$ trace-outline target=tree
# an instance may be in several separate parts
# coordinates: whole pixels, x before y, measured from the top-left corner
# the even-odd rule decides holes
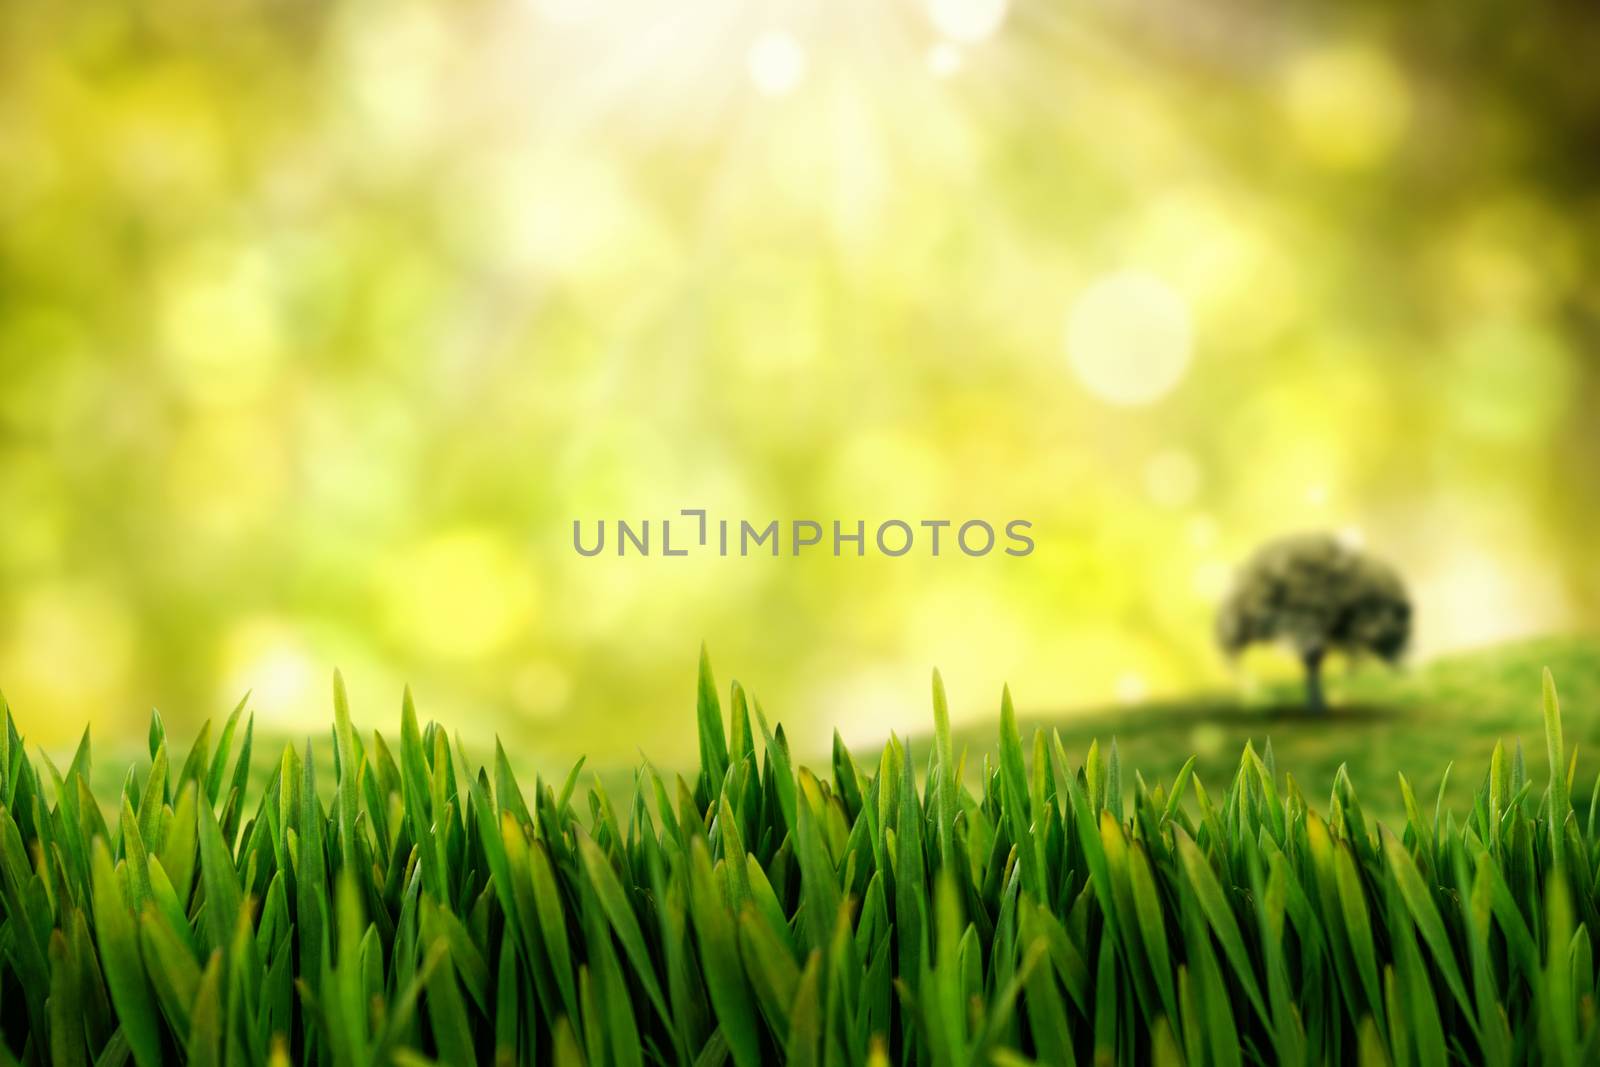
[[[1334,650],[1352,655],[1375,655],[1392,664],[1404,651],[1410,638],[1412,609],[1401,581],[1390,567],[1330,534],[1302,534],[1264,544],[1241,569],[1217,616],[1217,637],[1224,650],[1231,656],[1256,643],[1272,642],[1287,645],[1299,656],[1305,670],[1308,708],[1315,713],[1326,710],[1320,674],[1325,656]]]

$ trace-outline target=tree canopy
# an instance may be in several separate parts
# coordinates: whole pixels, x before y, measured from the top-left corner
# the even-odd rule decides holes
[[[1288,536],[1263,545],[1241,569],[1217,616],[1217,637],[1224,650],[1233,655],[1256,643],[1279,643],[1293,648],[1307,670],[1308,699],[1314,711],[1323,708],[1319,669],[1326,653],[1372,654],[1392,663],[1404,652],[1410,640],[1412,609],[1402,582],[1392,568],[1332,534],[1315,533]]]

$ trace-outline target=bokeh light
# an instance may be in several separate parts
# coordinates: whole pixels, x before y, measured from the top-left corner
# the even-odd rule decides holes
[[[311,731],[319,727],[323,713],[320,697],[325,686],[312,644],[289,620],[258,617],[240,620],[225,637],[221,649],[221,675],[228,692],[251,694],[251,705],[271,728]]]
[[[926,63],[930,72],[941,78],[951,77],[961,69],[964,59],[960,48],[948,41],[941,41],[929,46],[926,55]]]
[[[135,647],[135,635],[127,612],[107,590],[88,583],[67,581],[25,591],[14,603],[14,637],[0,652],[0,666],[11,692],[37,693],[51,706],[84,707],[115,700],[127,684]],[[80,723],[43,723],[48,737],[82,729]]]
[[[942,668],[957,720],[991,715],[1005,680],[1025,713],[1052,714],[1237,684],[1212,642],[1211,615],[1238,562],[1264,538],[1302,528],[1354,531],[1400,570],[1418,603],[1416,656],[1600,622],[1593,530],[1600,521],[1600,360],[1600,167],[1580,150],[1600,127],[1600,99],[1561,57],[1600,43],[1600,14],[1584,10],[1273,6],[1025,5],[996,0],[915,0],[884,6],[546,0],[245,5],[220,22],[187,0],[142,9],[90,2],[0,5],[0,685],[36,744],[68,747],[91,720],[100,745],[138,745],[152,704],[179,737],[253,688],[263,751],[325,723],[331,670],[342,669],[364,725],[389,724],[408,681],[423,711],[555,778],[582,752],[599,768],[648,753],[666,768],[692,757],[693,662],[701,640],[808,747],[925,727],[928,669]],[[580,558],[571,521],[660,520],[688,506],[734,520],[1031,519],[1039,547],[1027,558]]]
[[[1391,61],[1380,51],[1368,46],[1352,45],[1317,49],[1294,60],[1289,70],[1285,92],[1287,110],[1297,143],[1314,160],[1335,167],[1362,167],[1378,163],[1395,148],[1406,128],[1411,102],[1404,80]]]
[[[807,59],[804,48],[791,34],[781,31],[770,31],[759,37],[750,47],[748,62],[750,76],[757,89],[769,96],[781,96],[793,91],[800,83],[806,73]]]
[[[943,35],[957,42],[973,43],[985,40],[997,32],[1005,20],[1009,6],[1009,0],[926,0],[929,17],[934,27]]]
[[[1188,452],[1173,449],[1163,451],[1151,457],[1145,466],[1144,474],[1146,489],[1151,499],[1161,506],[1175,509],[1184,507],[1194,501],[1201,488],[1202,473],[1198,463]]]
[[[1141,271],[1121,271],[1097,280],[1077,296],[1067,321],[1066,346],[1072,367],[1085,387],[1099,399],[1115,405],[1142,406],[1161,399],[1181,382],[1189,364],[1194,341],[1191,315],[1185,299],[1159,278]]]
[[[536,602],[535,584],[524,554],[491,531],[469,528],[433,535],[400,550],[382,568],[379,593],[390,632],[412,656],[469,662],[494,656],[523,634],[532,620]]]

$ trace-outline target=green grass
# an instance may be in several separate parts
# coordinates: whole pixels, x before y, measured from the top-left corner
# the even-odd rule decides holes
[[[1456,806],[1395,780],[1403,814],[1386,828],[1366,817],[1350,773],[1335,773],[1326,804],[1311,801],[1265,751],[1247,747],[1224,776],[1179,769],[1164,787],[1099,744],[1077,758],[1053,732],[1023,734],[1006,699],[995,748],[964,756],[934,678],[934,736],[923,746],[891,740],[874,762],[858,762],[840,745],[824,775],[795,767],[783,735],[735,683],[725,710],[703,660],[697,710],[701,767],[691,779],[665,780],[646,765],[624,810],[573,775],[523,791],[502,751],[480,768],[405,701],[397,743],[357,731],[335,680],[332,791],[318,789],[316,755],[286,748],[268,777],[251,775],[252,722],[240,712],[180,753],[152,721],[148,759],[131,768],[108,815],[92,794],[88,740],[64,770],[29,756],[8,708],[0,743],[0,1063],[284,1063],[824,1064],[1213,1063],[1585,1063],[1600,1057],[1592,932],[1598,924],[1596,801],[1570,792],[1576,776],[1552,681],[1527,685],[1528,722],[1543,729],[1536,749],[1492,751],[1487,772],[1456,769],[1466,800]]]

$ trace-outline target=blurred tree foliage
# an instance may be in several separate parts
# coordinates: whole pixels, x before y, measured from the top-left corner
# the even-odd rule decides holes
[[[359,700],[392,701],[409,678],[438,717],[520,736],[537,759],[689,749],[662,703],[691,693],[684,666],[702,635],[795,725],[844,723],[862,737],[918,722],[926,664],[942,663],[958,713],[988,712],[1001,678],[1039,709],[1175,691],[1221,678],[1207,622],[1241,552],[1284,528],[1342,527],[1395,561],[1414,587],[1422,651],[1596,621],[1600,598],[1591,534],[1600,512],[1599,203],[1600,14],[1578,2],[1502,11],[1447,4],[1013,4],[992,37],[946,41],[916,4],[761,10],[699,0],[664,12],[634,1],[149,3],[0,4],[0,683],[41,740],[59,742],[90,716],[134,723],[156,702],[174,723],[195,722],[250,685],[266,722],[320,728],[326,672],[342,663]],[[660,517],[687,506],[734,518],[1032,518],[1040,548],[1026,560],[588,560],[570,551],[571,519]],[[1132,405],[1119,345],[1136,336],[1150,291],[1169,309],[1173,386]],[[775,82],[750,44],[777,30],[804,63]]]
[[[1329,655],[1343,653],[1353,657],[1374,656],[1393,663],[1403,654],[1410,639],[1411,607],[1399,577],[1387,565],[1327,534],[1301,534],[1279,539],[1262,546],[1241,569],[1217,616],[1216,633],[1223,650],[1233,656],[1258,643],[1281,643],[1298,655],[1306,674],[1307,703],[1312,712],[1326,711],[1321,669]]]

